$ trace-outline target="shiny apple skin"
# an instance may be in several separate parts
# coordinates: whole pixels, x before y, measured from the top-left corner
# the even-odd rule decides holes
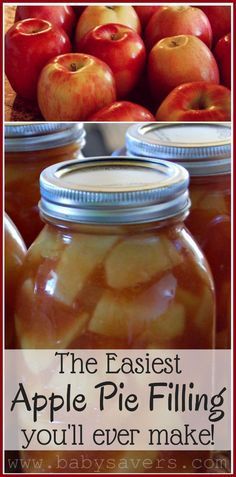
[[[84,120],[91,115],[103,107],[112,103],[116,100],[115,80],[109,67],[102,61],[90,55],[86,55],[81,53],[73,53],[65,55],[61,55],[55,58],[44,67],[41,73],[38,84],[38,104],[41,112],[45,120],[52,121],[71,121]]]
[[[194,82],[181,85],[174,89],[165,99],[158,109],[156,115],[156,120],[160,121],[230,121],[231,117],[231,109],[230,90],[223,86],[201,82]]]
[[[226,35],[217,42],[214,52],[215,57],[219,66],[221,83],[222,84],[230,89],[231,87],[231,34],[229,33]]]
[[[133,30],[125,25],[115,24],[105,24],[97,27],[91,30],[78,42],[77,51],[93,55],[108,64],[112,71],[116,82],[117,98],[125,98],[131,92],[138,82],[145,66],[146,54],[144,43],[139,35]]]
[[[210,22],[213,34],[213,45],[215,45],[220,38],[227,34],[231,31],[231,6],[219,6],[211,5],[209,6],[203,6],[199,7],[207,16]]]
[[[183,6],[171,6],[161,7],[151,18],[145,30],[145,44],[149,50],[159,41],[166,37],[182,35],[192,35],[197,37],[205,43],[210,49],[212,42],[212,31],[210,23],[207,16],[205,14],[201,9],[194,7],[181,5]]]
[[[95,6],[91,5],[86,8],[85,9],[80,17],[76,27],[75,38],[75,42],[76,46],[80,40],[88,31],[97,26],[109,23],[119,23],[127,26],[135,30],[139,35],[141,32],[141,26],[139,18],[136,12],[132,6],[128,5],[123,5],[103,6],[105,5]]]
[[[148,62],[148,77],[150,89],[153,97],[159,104],[173,89],[181,84],[189,82],[204,81],[215,84],[219,84],[219,70],[215,59],[209,48],[198,38],[190,35],[179,35],[179,36],[167,38],[159,41],[152,49],[149,55]]]
[[[58,55],[71,52],[71,43],[65,31],[61,28],[54,26],[46,20],[38,19],[25,19],[14,24],[7,32],[5,38],[5,73],[14,91],[25,99],[31,100],[35,100],[37,95],[37,83],[41,70],[50,59]],[[31,32],[37,30],[34,34]]]
[[[155,117],[145,108],[137,104],[127,101],[119,101],[121,102],[116,102],[102,109],[93,115],[87,120],[92,121],[115,121],[113,122],[120,121],[128,122],[132,121],[143,122],[155,121]]]
[[[69,37],[71,37],[75,27],[76,23],[76,16],[74,12],[72,7],[68,5],[66,6],[54,6],[50,5],[46,6],[38,5],[30,6],[27,5],[23,6],[17,6],[16,10],[15,21],[17,21],[29,18],[36,18],[43,19],[49,21],[53,25],[63,28],[65,30]]]
[[[135,5],[134,8],[139,17],[143,29],[144,29],[149,21],[153,14],[161,8],[162,7],[154,5],[152,6],[141,6]]]

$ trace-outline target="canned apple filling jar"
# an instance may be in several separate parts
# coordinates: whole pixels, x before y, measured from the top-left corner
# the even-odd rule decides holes
[[[22,238],[19,233],[19,232],[9,217],[5,213],[4,222],[4,232],[5,236],[4,240],[5,244],[5,348],[13,348],[15,344],[14,319],[14,309],[16,292],[19,276],[26,253],[26,247]]]
[[[231,201],[231,130],[228,123],[186,124],[164,124],[158,125],[152,124],[134,125],[128,129],[126,137],[126,145],[127,155],[136,155],[148,158],[165,159],[181,164],[188,169],[190,176],[190,190],[191,206],[190,213],[186,221],[186,225],[206,255],[212,271],[215,284],[216,294],[216,340],[217,348],[230,348],[231,316],[230,308],[231,296],[231,213],[230,209]]]
[[[101,349],[208,349],[214,348],[215,309],[214,288],[210,270],[202,253],[184,225],[190,204],[188,194],[188,172],[181,166],[163,161],[150,162],[133,159],[90,158],[83,161],[66,162],[49,167],[42,172],[40,180],[41,188],[40,213],[46,225],[29,250],[25,262],[18,293],[15,320],[19,347],[30,349],[40,348]],[[118,462],[125,458],[139,458],[139,467],[134,469],[131,459],[126,472],[157,472],[155,459],[165,456],[164,470],[168,470],[168,459],[176,455],[179,471],[195,472],[191,465],[194,452],[123,452],[103,451],[73,452],[60,450],[44,452],[21,452],[24,457],[40,457],[44,463],[41,472],[48,472],[48,466],[55,472],[78,472],[70,467],[70,458],[80,459],[81,453],[91,459],[91,466],[81,472],[96,472],[95,458],[104,459],[99,472],[110,472],[106,464],[108,458],[114,459],[113,472],[122,472]],[[149,458],[153,464],[148,471],[141,465],[144,458]],[[57,466],[59,457],[64,458],[62,469]]]
[[[40,197],[39,186],[39,176],[43,169],[53,164],[67,160],[74,160],[83,155],[81,152],[85,142],[85,132],[82,123],[72,124],[64,123],[60,123],[16,124],[5,125],[5,201],[6,211],[15,223],[25,241],[28,247],[37,236],[43,225],[39,217],[38,202]]]

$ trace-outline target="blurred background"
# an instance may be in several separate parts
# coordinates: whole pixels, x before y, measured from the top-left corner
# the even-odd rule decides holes
[[[84,124],[86,132],[86,144],[83,150],[84,157],[107,155],[111,155],[115,150],[120,148],[124,145],[125,141],[125,134],[127,130],[131,125],[130,123],[92,123],[88,124]]]

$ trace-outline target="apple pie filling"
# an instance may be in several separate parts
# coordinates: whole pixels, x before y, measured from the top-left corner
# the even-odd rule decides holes
[[[38,204],[40,198],[39,183],[39,178],[40,174],[44,168],[56,162],[60,162],[68,160],[73,160],[79,157],[84,143],[84,133],[79,125],[70,126],[63,124],[59,127],[56,125],[40,125],[19,126],[6,126],[6,150],[5,163],[6,167],[5,182],[5,197],[6,211],[15,223],[25,241],[28,247],[37,236],[44,225],[39,217]]]
[[[15,322],[18,347],[30,349],[199,349],[214,349],[215,309],[214,288],[210,270],[204,256],[183,223],[189,208],[188,193],[188,173],[180,166],[161,161],[157,164],[140,160],[117,160],[101,159],[76,162],[60,164],[48,168],[41,174],[41,196],[40,209],[46,225],[28,251],[21,276],[16,305]],[[113,472],[119,472],[122,459],[127,461],[127,472],[162,472],[164,468],[156,469],[156,460],[164,457],[166,471],[170,454],[178,460],[177,471],[181,471],[183,464],[190,473],[195,470],[190,466],[195,452],[186,453],[113,451],[81,452],[61,451],[38,452],[28,450],[21,453],[23,458],[40,456],[44,463],[41,472],[48,473],[48,465],[55,472],[77,472],[69,466],[72,459],[79,460],[86,455],[92,465],[83,472],[95,472],[96,458],[103,456],[100,472],[110,472],[105,463],[108,458],[114,461]],[[143,459],[150,459],[150,471],[142,467]],[[138,468],[132,468],[132,459],[139,458]],[[57,466],[57,459],[64,459],[63,469]]]
[[[21,269],[26,253],[26,248],[22,238],[14,224],[9,217],[5,213],[4,222],[5,244],[5,349],[14,348],[15,344],[14,308],[16,292]]]
[[[191,209],[189,216],[186,221],[186,225],[197,241],[207,258],[213,275],[216,293],[216,344],[218,348],[230,348],[231,316],[230,304],[231,302],[231,230],[230,207],[230,175],[226,174],[204,178],[193,178],[190,185]]]

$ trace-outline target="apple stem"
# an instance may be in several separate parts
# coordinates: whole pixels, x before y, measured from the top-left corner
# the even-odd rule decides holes
[[[77,67],[76,63],[71,63],[70,68],[72,72],[73,72],[77,71]]]

